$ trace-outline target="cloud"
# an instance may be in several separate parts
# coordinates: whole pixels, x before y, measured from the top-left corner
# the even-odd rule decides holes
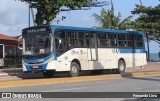
[[[2,0],[0,4],[0,33],[13,36],[20,35],[21,35],[21,33],[22,29],[28,27],[28,6],[25,2],[21,2],[17,0]],[[95,11],[94,10],[90,11],[91,10],[85,11],[81,10],[83,11],[71,11],[70,13],[66,12],[59,15],[68,15],[66,19],[65,20],[60,22],[59,24],[62,25],[74,26],[83,27],[91,27],[95,24],[93,20],[93,18],[91,18],[91,14]],[[56,24],[56,22],[54,20],[52,24]]]
[[[79,10],[67,12],[63,12],[58,15],[56,19],[62,20],[61,19],[62,16],[66,16],[66,20],[65,18],[64,20],[59,22],[58,24],[54,21],[52,21],[52,24],[59,25],[71,26],[82,27],[92,27],[97,25],[96,21],[95,23],[93,16],[92,18],[92,15],[94,12],[99,10],[99,9],[97,10],[94,9],[90,10]]]
[[[28,21],[28,8],[27,4],[19,1],[11,0],[3,0],[0,4],[0,17],[1,15],[0,20],[0,33],[13,36],[19,35],[21,34],[21,30],[25,27],[26,27],[28,23],[27,19]]]

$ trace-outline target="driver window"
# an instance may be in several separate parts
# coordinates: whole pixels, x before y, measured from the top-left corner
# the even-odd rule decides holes
[[[55,41],[56,49],[59,50],[65,50],[66,48],[66,34],[64,30],[60,30],[56,32]]]
[[[40,37],[39,36],[38,47],[37,49],[39,49],[35,51],[39,53],[50,52],[50,45],[51,47],[50,42],[51,40],[49,36],[46,36],[44,35]]]

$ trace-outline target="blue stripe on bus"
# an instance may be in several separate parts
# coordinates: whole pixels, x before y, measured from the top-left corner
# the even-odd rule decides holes
[[[56,51],[52,53],[54,54],[52,54],[54,58],[54,60],[57,60],[57,57],[56,52]]]
[[[48,60],[50,58],[50,54],[49,56],[39,59],[24,59],[24,62],[29,63],[41,63]]]
[[[77,27],[67,26],[63,26],[51,25],[51,30],[54,31],[56,29],[63,29],[76,30],[89,31],[94,31],[107,32],[117,33],[121,34],[122,32],[122,34],[126,33],[133,34],[142,34],[143,36],[144,32],[140,31],[135,31],[121,30],[117,30],[113,29],[115,30],[110,29],[96,28],[87,28]]]
[[[38,63],[46,61],[52,56],[54,57],[54,60],[57,60],[56,52],[53,52],[51,55],[50,57],[50,55],[42,58],[40,59],[24,59],[24,62],[29,63]]]
[[[136,49],[128,48],[130,49],[126,48],[127,49],[123,48],[118,48],[114,50],[113,48],[113,52],[122,53],[145,53],[146,52],[145,49],[141,48],[142,49]]]

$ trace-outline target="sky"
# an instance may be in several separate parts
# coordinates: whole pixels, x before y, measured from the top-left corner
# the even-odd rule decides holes
[[[12,36],[16,36],[21,35],[21,33],[22,29],[28,27],[28,4],[17,0],[1,0],[0,7],[0,34],[3,34]],[[53,20],[52,23],[52,24],[59,25],[72,26],[83,27],[87,27],[98,26],[99,24],[100,23],[96,22],[92,16],[93,13],[100,14],[100,12],[102,8],[100,7],[94,7],[90,9],[92,10],[79,10],[81,11],[75,10],[77,11],[62,12],[58,15],[56,19],[60,19],[62,15],[68,17],[65,19],[57,24],[57,22]],[[117,15],[119,11],[120,12],[122,17],[121,17],[122,19],[130,15],[132,15],[131,12],[135,7],[135,4],[140,4],[139,0],[113,0],[113,1],[115,12]],[[159,4],[160,4],[160,1],[158,0],[142,0],[142,4],[145,6],[151,6],[153,7]],[[151,48],[151,52],[156,52],[160,51],[160,49],[159,45],[154,43],[155,42],[152,42],[150,43],[152,47],[158,47],[156,48]],[[111,6],[104,6],[105,10],[110,9]],[[110,0],[100,0],[102,1],[106,1],[110,2]],[[136,16],[133,17],[136,18]],[[33,25],[33,23],[30,24]]]

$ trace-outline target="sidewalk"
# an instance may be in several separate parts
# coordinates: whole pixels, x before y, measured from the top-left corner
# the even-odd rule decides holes
[[[41,73],[31,73],[29,74],[23,73],[22,68],[9,68],[5,69],[0,69],[0,81],[16,80],[23,79],[32,79],[39,78],[43,78],[43,74]],[[144,66],[142,67],[144,68],[138,67],[136,67],[126,68],[126,73],[142,72],[160,72],[160,62],[148,62],[148,64]],[[56,78],[67,76],[64,74],[56,74],[55,77]],[[90,73],[89,72],[85,72],[80,75],[90,75]],[[112,74],[111,72],[107,72],[104,74]]]
[[[160,73],[160,62],[148,62],[147,65],[144,65],[143,68],[139,67],[136,67],[126,68],[126,72],[151,72],[154,71],[152,72],[156,71],[154,72],[159,71]]]

